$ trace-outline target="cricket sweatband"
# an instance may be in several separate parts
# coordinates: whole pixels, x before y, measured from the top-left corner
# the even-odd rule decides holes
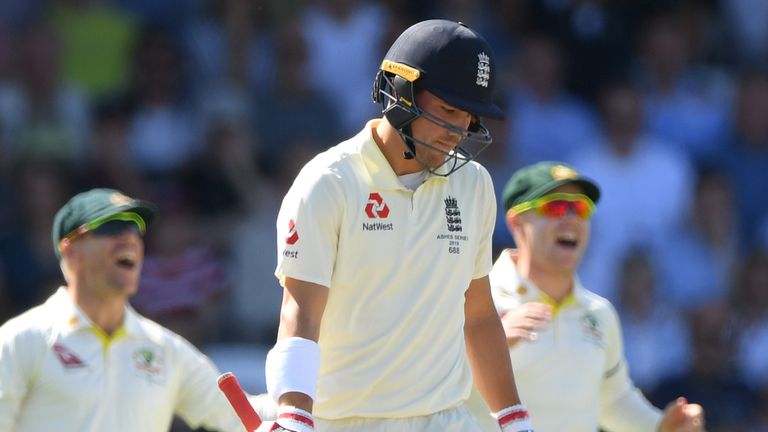
[[[299,392],[307,395],[314,400],[316,396],[316,386],[319,373],[320,355],[320,349],[317,343],[308,339],[297,337],[290,337],[278,340],[267,356],[265,368],[266,382],[268,394],[277,402],[282,395],[289,392]]]
[[[297,432],[314,432],[314,422],[312,414],[304,410],[291,406],[281,406],[278,410],[278,415],[275,423],[285,429]],[[284,430],[282,429],[274,429],[277,430]]]
[[[533,427],[526,408],[523,404],[518,404],[503,409],[497,412],[491,414],[498,422],[502,432],[533,432]]]

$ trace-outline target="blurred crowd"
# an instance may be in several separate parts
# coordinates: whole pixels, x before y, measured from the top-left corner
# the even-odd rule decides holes
[[[494,132],[494,143],[479,157],[494,178],[498,193],[515,168],[544,159],[567,161],[600,184],[604,192],[593,222],[593,239],[580,272],[583,284],[614,302],[623,321],[626,351],[634,380],[653,401],[662,404],[680,393],[705,406],[711,431],[768,431],[768,2],[761,0],[313,0],[0,0],[0,322],[45,299],[62,280],[50,239],[53,213],[74,193],[92,187],[112,187],[159,204],[159,219],[149,232],[141,290],[132,303],[141,312],[175,330],[224,363],[252,370],[251,391],[259,391],[261,370],[252,364],[274,340],[282,292],[275,278],[275,219],[282,197],[300,166],[316,153],[355,133],[381,110],[370,99],[373,77],[388,46],[403,29],[421,19],[441,17],[464,22],[484,34],[496,51],[500,103],[508,118],[486,123]],[[500,213],[494,239],[496,252],[513,245]]]

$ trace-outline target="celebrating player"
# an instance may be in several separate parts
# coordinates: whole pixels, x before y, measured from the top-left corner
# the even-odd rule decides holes
[[[615,432],[690,432],[702,430],[704,420],[702,407],[680,398],[669,404],[663,413],[651,406],[630,380],[623,352],[620,323],[614,308],[607,300],[585,289],[576,276],[575,271],[587,246],[590,234],[590,217],[600,196],[598,186],[565,164],[554,162],[542,162],[519,169],[504,187],[503,200],[507,215],[507,224],[518,248],[505,250],[495,264],[490,274],[493,297],[503,322],[520,391],[529,407],[537,432],[595,432],[599,427]]]
[[[128,304],[128,299],[137,292],[144,251],[142,237],[154,214],[153,206],[109,189],[94,189],[75,196],[58,211],[53,222],[53,243],[67,285],[62,287],[44,303],[10,320],[0,328],[0,431],[130,431],[163,432],[169,429],[174,414],[179,416],[191,426],[223,431],[243,431],[242,424],[216,385],[218,371],[206,357],[181,337],[136,313]]]
[[[493,102],[496,57],[483,37],[466,25],[443,20],[429,20],[414,24],[399,36],[386,55],[374,82],[373,100],[382,104],[383,118],[370,121],[358,135],[317,156],[302,169],[284,199],[278,218],[278,262],[276,274],[285,290],[277,343],[267,356],[267,390],[279,405],[277,423],[265,423],[264,429],[296,431],[454,431],[469,432],[482,430],[464,403],[470,393],[473,379],[503,431],[530,431],[528,416],[518,397],[500,320],[493,306],[487,275],[491,267],[491,240],[495,211],[495,197],[488,172],[472,159],[492,140],[480,118],[503,116]]]

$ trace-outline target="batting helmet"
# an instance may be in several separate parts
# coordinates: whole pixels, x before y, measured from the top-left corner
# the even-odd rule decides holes
[[[493,102],[496,77],[495,68],[495,57],[489,44],[482,36],[462,23],[436,19],[419,22],[404,31],[391,46],[382,63],[376,77],[372,95],[374,102],[381,103],[384,115],[402,137],[409,149],[405,158],[415,158],[415,143],[428,146],[434,150],[441,151],[424,142],[414,139],[410,130],[410,124],[420,116],[460,135],[464,138],[455,149],[446,155],[446,160],[441,166],[430,170],[433,174],[448,176],[473,159],[493,141],[488,130],[483,124],[480,117],[503,118],[503,113]],[[473,119],[468,130],[457,128],[420,109],[416,104],[414,96],[419,90],[426,90],[456,107],[471,114]]]

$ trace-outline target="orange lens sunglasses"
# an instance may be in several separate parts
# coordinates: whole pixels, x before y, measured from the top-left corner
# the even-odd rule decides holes
[[[558,193],[549,194],[537,199],[521,203],[511,208],[509,212],[513,214],[519,214],[530,210],[534,210],[540,215],[555,218],[563,217],[572,212],[580,218],[585,219],[589,219],[595,211],[595,203],[588,197],[582,194]]]

